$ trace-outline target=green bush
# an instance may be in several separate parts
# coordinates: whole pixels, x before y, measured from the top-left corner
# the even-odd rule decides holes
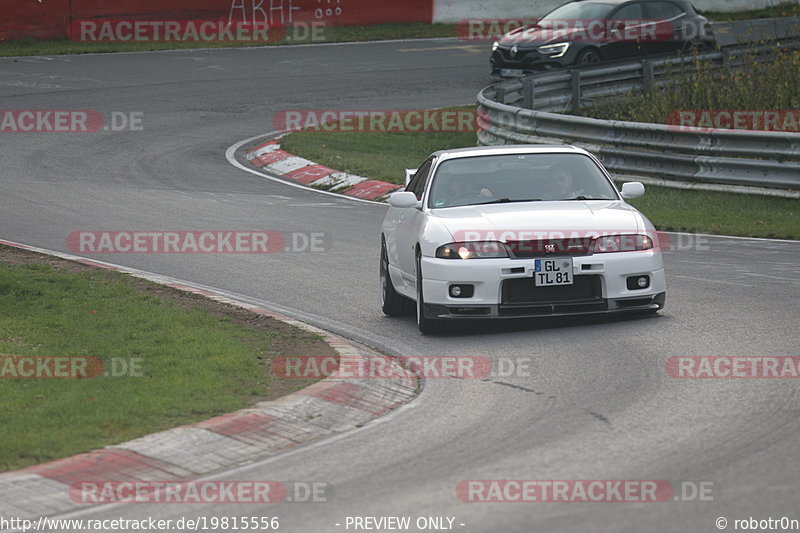
[[[595,103],[581,110],[583,115],[597,118],[650,123],[667,123],[670,113],[680,110],[800,110],[800,52],[775,47],[774,52],[764,58],[749,56],[744,57],[745,68],[713,70],[707,60],[695,55],[691,62],[675,67],[669,76],[675,78],[673,82],[646,92],[635,92],[610,101]]]

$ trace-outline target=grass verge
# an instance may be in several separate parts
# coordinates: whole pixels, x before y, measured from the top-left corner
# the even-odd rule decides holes
[[[727,12],[705,11],[699,10],[697,11],[712,21],[726,21],[745,20],[765,18],[792,17],[800,16],[800,4],[793,2],[783,2],[776,5],[763,8],[731,12]]]
[[[403,184],[406,168],[417,168],[433,151],[476,145],[476,136],[475,132],[433,133],[379,133],[375,132],[343,133],[302,131],[290,134],[281,140],[281,148],[285,150],[337,170],[392,183]]]
[[[347,127],[340,131],[318,131],[319,129],[310,128],[289,134],[281,139],[281,147],[285,150],[337,170],[392,183],[403,184],[405,175],[403,171],[407,168],[417,168],[433,151],[475,145],[477,140],[475,131],[444,131],[432,132],[386,131],[350,131]],[[465,111],[474,112],[476,106],[455,106],[440,111]],[[326,125],[329,129],[335,125]]]
[[[649,186],[645,197],[629,202],[639,209],[660,229],[704,233],[773,238],[800,239],[800,204],[797,200],[711,191],[695,191]],[[300,131],[285,136],[281,141],[282,148],[292,153],[338,170],[393,183],[403,183],[405,168],[416,168],[433,151],[476,145],[475,132],[455,133],[422,133],[334,132]],[[464,106],[451,109],[468,109]]]
[[[641,198],[628,201],[648,217],[658,229],[668,231],[683,231],[688,232],[785,239],[800,239],[800,201],[793,199],[699,190],[693,191],[654,186],[647,186],[647,193]]]
[[[16,56],[67,54],[126,52],[211,48],[234,48],[260,46],[271,46],[293,44],[306,44],[322,42],[349,42],[450,37],[456,36],[456,24],[393,23],[373,26],[324,26],[314,35],[309,28],[302,27],[287,29],[285,38],[275,42],[266,43],[189,41],[183,42],[83,42],[65,39],[55,40],[46,40],[22,39],[0,43],[0,57]]]
[[[239,409],[257,402],[277,398],[307,385],[309,381],[282,380],[272,377],[271,358],[282,355],[332,355],[336,353],[321,338],[264,316],[121,274],[0,245],[0,398],[0,421],[4,436],[0,441],[0,472],[64,457]],[[103,360],[103,374],[81,379],[13,378],[17,370],[28,371],[30,367],[12,365],[10,356],[75,357]]]

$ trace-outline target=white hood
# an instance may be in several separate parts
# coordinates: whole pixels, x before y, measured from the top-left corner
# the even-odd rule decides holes
[[[465,232],[479,232],[483,235],[494,235],[501,241],[517,240],[514,235],[527,235],[541,232],[585,235],[588,233],[611,234],[637,233],[647,230],[640,214],[632,207],[622,201],[561,201],[559,202],[539,202],[509,203],[478,206],[468,206],[433,210],[430,214],[449,231],[454,240],[462,239]]]

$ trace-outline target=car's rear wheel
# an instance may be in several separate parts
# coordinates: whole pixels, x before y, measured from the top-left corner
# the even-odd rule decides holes
[[[709,47],[705,42],[694,40],[685,42],[683,50],[684,54],[699,54],[706,53],[712,51],[712,47]]]
[[[594,49],[591,48],[581,51],[576,60],[576,65],[581,66],[591,65],[595,64],[600,63],[602,59],[598,51]]]
[[[421,262],[421,254],[417,250],[416,261],[416,292],[417,294],[416,309],[417,322],[419,330],[424,334],[438,333],[444,330],[444,325],[441,320],[431,319],[426,317],[424,311],[425,306],[423,290]]]
[[[385,243],[382,239],[381,247],[380,270],[380,288],[382,311],[389,316],[401,316],[409,313],[411,309],[411,301],[396,292],[390,277],[389,270],[388,255]]]

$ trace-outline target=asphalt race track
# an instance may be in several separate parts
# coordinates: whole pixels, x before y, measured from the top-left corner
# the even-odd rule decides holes
[[[800,399],[794,379],[678,379],[668,376],[664,364],[673,356],[799,356],[800,244],[710,237],[678,239],[666,254],[669,293],[665,312],[650,318],[521,322],[463,327],[441,336],[420,336],[412,317],[391,320],[380,313],[377,286],[380,223],[387,207],[286,186],[239,170],[225,159],[226,148],[243,139],[273,130],[272,114],[285,109],[420,109],[473,102],[478,91],[489,83],[486,47],[447,40],[365,44],[0,59],[1,108],[143,113],[143,131],[80,133],[1,133],[0,238],[66,252],[68,234],[80,230],[263,230],[327,234],[325,253],[229,254],[104,254],[91,257],[223,289],[398,355],[480,355],[498,362],[524,358],[530,371],[484,379],[428,379],[418,400],[360,429],[219,475],[219,479],[331,482],[336,492],[328,503],[271,505],[133,505],[81,510],[81,517],[279,516],[282,532],[313,533],[345,531],[346,516],[455,516],[454,529],[472,532],[597,531],[716,531],[716,518],[739,519],[800,518]],[[464,503],[455,496],[459,481],[484,479],[571,480],[670,480],[673,484],[713,482],[713,500],[655,503]]]

